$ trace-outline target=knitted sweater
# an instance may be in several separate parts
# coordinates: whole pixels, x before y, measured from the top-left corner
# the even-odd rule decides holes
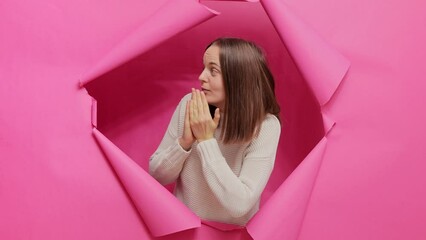
[[[165,185],[176,181],[174,195],[189,207],[196,215],[205,220],[240,225],[245,225],[258,210],[261,195],[273,169],[281,128],[279,121],[274,115],[268,114],[261,125],[259,135],[250,142],[242,144],[223,144],[219,139],[221,129],[219,125],[214,134],[214,138],[200,142],[195,142],[189,151],[185,151],[180,145],[178,141],[183,132],[186,107],[186,103],[191,97],[190,93],[181,100],[172,117],[167,130],[157,150],[150,158],[150,174],[162,184]]]

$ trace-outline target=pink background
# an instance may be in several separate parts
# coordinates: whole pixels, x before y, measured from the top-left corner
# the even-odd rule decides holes
[[[367,0],[271,0],[251,3],[240,1],[147,0],[75,1],[20,1],[4,0],[0,5],[0,239],[302,239],[425,239],[426,205],[425,172],[426,146],[426,102],[420,95],[426,89],[424,60],[426,56],[426,2],[422,1]],[[181,97],[199,84],[197,78],[202,68],[202,55],[206,44],[220,36],[242,37],[256,42],[265,49],[277,86],[276,90],[282,109],[282,133],[274,172],[263,196],[262,209],[245,230],[223,231],[201,224],[183,209],[146,174],[148,159],[160,141],[173,111]],[[181,226],[172,216],[183,217]],[[171,210],[161,211],[161,206],[171,206]]]

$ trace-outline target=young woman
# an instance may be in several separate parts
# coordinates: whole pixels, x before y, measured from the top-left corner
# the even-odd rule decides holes
[[[258,210],[260,197],[273,169],[281,128],[279,117],[279,106],[275,97],[273,76],[268,68],[262,51],[253,43],[241,39],[231,38],[221,38],[212,42],[206,49],[203,59],[204,68],[199,78],[202,90],[195,90],[183,97],[176,109],[163,139],[158,148],[150,159],[150,174],[161,183],[165,185],[176,181],[174,194],[201,218],[205,220],[240,225],[245,225]]]

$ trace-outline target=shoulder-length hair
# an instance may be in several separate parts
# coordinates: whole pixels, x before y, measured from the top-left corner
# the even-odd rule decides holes
[[[220,50],[219,58],[225,91],[225,100],[224,115],[221,120],[222,127],[221,132],[221,136],[224,143],[230,143],[247,142],[254,138],[258,133],[262,122],[268,113],[275,115],[279,119],[280,108],[274,92],[275,86],[274,79],[268,67],[263,51],[254,43],[238,38],[220,38],[215,40],[206,47],[206,49],[213,45],[218,46]],[[215,108],[210,108],[213,113]]]

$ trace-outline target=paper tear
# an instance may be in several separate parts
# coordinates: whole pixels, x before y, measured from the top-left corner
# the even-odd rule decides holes
[[[254,240],[267,239],[277,239],[296,240],[302,225],[305,214],[317,177],[321,165],[327,142],[327,138],[323,137],[319,143],[314,148],[268,200],[250,221],[247,226],[247,230]]]
[[[159,183],[146,172],[135,162],[123,152],[105,136],[94,127],[93,134],[100,147],[105,154],[110,163],[136,207],[139,213],[153,236],[158,237],[178,232],[189,229],[201,227],[201,219],[197,216]]]
[[[329,133],[334,126],[335,126],[336,122],[327,115],[326,113],[322,112],[323,124],[324,126],[325,136]]]
[[[96,99],[92,97],[91,115],[91,120],[92,126],[96,128],[97,126],[97,103]]]
[[[84,85],[105,73],[117,67],[143,53],[151,49],[170,38],[207,20],[219,14],[218,12],[208,8],[204,5],[194,1],[182,0],[169,1],[158,10],[140,26],[118,44],[105,56],[85,74],[82,77],[81,82]]]
[[[291,10],[283,1],[271,0],[263,0],[261,3],[283,42],[303,76],[314,93],[320,105],[324,106],[332,96],[348,70],[350,65],[350,61],[329,44],[315,31]]]

